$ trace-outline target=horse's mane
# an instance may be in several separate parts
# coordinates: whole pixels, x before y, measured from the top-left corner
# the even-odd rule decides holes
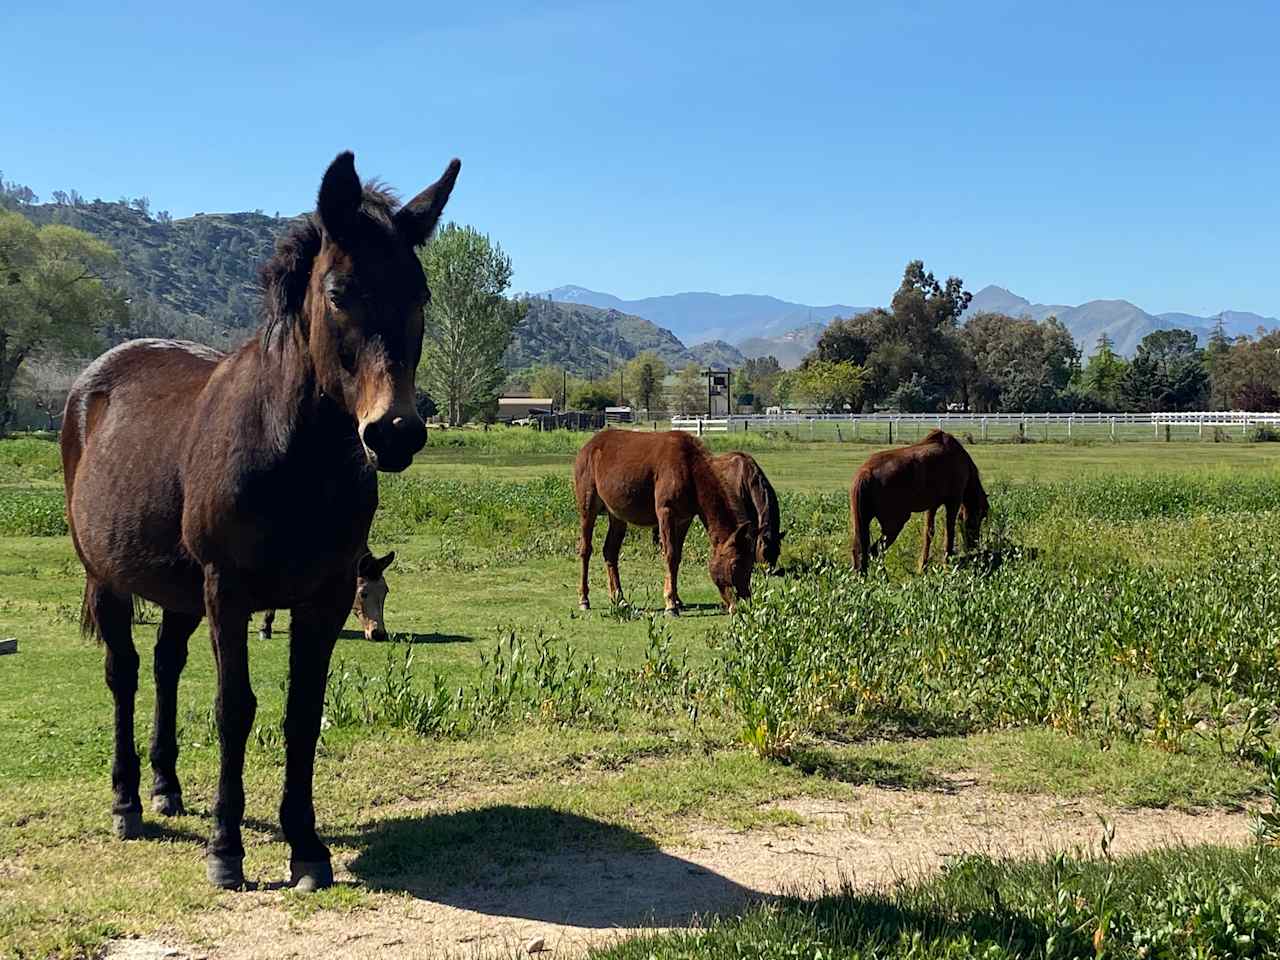
[[[301,314],[314,262],[320,251],[323,232],[317,216],[310,213],[278,240],[274,253],[261,267],[259,275],[263,306],[262,342],[264,347],[291,329]],[[364,186],[361,208],[362,219],[370,226],[385,232],[394,231],[393,215],[400,204],[392,191],[377,181],[371,181]]]

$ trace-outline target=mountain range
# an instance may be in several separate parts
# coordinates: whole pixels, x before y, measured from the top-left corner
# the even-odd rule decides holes
[[[698,292],[628,300],[578,286],[562,286],[541,294],[556,301],[592,305],[626,312],[661,325],[683,341],[722,338],[745,357],[775,356],[785,368],[797,366],[816,344],[827,324],[835,317],[853,317],[872,308],[841,305],[811,306],[758,295],[722,295]],[[1076,306],[1034,303],[1002,287],[990,285],[976,292],[963,319],[980,312],[994,312],[1041,321],[1053,315],[1065,325],[1086,356],[1093,353],[1103,332],[1109,336],[1118,354],[1132,355],[1143,338],[1153,331],[1178,327],[1192,330],[1205,342],[1220,318],[1227,336],[1254,335],[1258,329],[1280,327],[1280,319],[1242,311],[1227,310],[1212,316],[1177,313],[1151,314],[1127,300],[1094,300]]]

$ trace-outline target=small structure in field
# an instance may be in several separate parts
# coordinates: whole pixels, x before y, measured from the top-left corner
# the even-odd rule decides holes
[[[496,419],[500,422],[510,422],[518,420],[527,420],[532,417],[547,415],[554,412],[554,398],[508,397],[501,397],[498,401],[498,410]]]
[[[629,406],[610,406],[605,408],[606,423],[631,423],[634,419],[633,409]]]

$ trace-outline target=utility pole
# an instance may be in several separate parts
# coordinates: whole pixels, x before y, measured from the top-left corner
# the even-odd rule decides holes
[[[561,407],[561,412],[567,411],[567,369],[562,369],[562,384]]]
[[[624,405],[624,371],[621,367],[619,370],[619,406]]]

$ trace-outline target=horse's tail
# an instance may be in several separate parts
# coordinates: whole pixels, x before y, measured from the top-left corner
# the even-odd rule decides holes
[[[859,471],[855,476],[850,487],[850,524],[852,565],[857,572],[866,573],[870,550],[870,525],[874,510],[872,499],[873,479],[870,472]]]
[[[80,617],[80,629],[82,637],[87,640],[93,640],[98,643],[103,643],[103,637],[96,613],[98,592],[102,588],[90,577],[86,577]]]

